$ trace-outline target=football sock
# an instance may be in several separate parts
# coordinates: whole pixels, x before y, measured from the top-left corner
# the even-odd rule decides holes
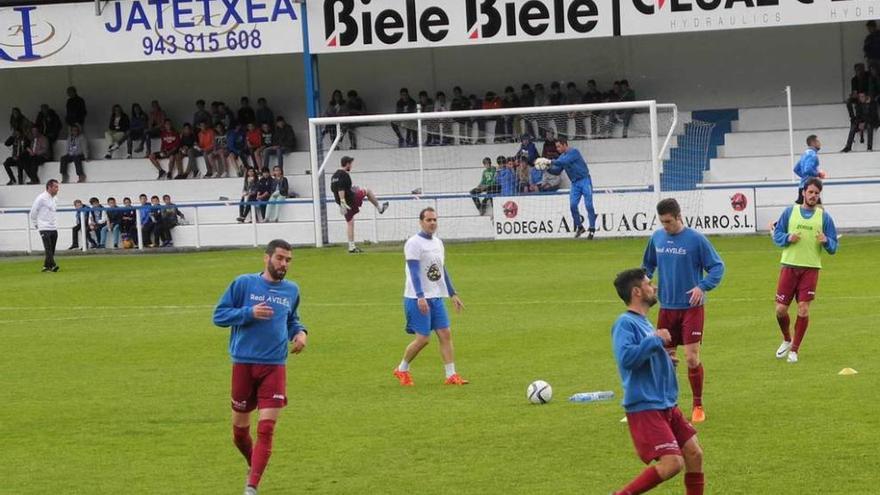
[[[252,447],[252,439],[249,432],[249,426],[241,427],[233,426],[233,440],[235,445],[245,458],[249,466],[251,465]]]
[[[454,363],[449,363],[444,365],[446,378],[448,379],[450,377],[455,374],[455,367]]]
[[[660,484],[663,481],[654,466],[649,466],[637,477],[617,493],[617,495],[637,495],[646,492]]]
[[[704,487],[704,475],[701,471],[697,473],[686,473],[684,478],[686,489],[686,495],[703,495]]]
[[[356,247],[355,242],[351,241],[349,242],[348,243],[348,247],[350,251]]]
[[[258,432],[257,441],[253,451],[252,463],[248,481],[248,486],[258,487],[262,475],[267,465],[271,455],[273,434],[275,425],[275,420],[260,420],[258,424]]]
[[[790,327],[790,317],[787,313],[781,317],[777,315],[777,320],[781,331],[786,342],[791,342]]]
[[[409,364],[404,358],[400,363],[398,367],[398,370],[404,372],[409,371]]]
[[[809,317],[802,317],[798,316],[796,320],[795,327],[795,335],[791,349],[791,352],[797,353],[800,345],[806,333],[809,321]]]
[[[699,364],[696,368],[688,368],[688,378],[691,386],[693,398],[693,406],[702,406],[702,394],[704,374],[703,364]]]

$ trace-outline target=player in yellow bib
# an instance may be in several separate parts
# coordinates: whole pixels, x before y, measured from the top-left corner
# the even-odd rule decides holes
[[[838,236],[833,220],[819,203],[823,185],[819,178],[808,178],[804,186],[804,205],[795,204],[785,209],[776,224],[773,234],[774,243],[783,249],[781,260],[782,266],[776,293],[776,317],[784,339],[776,352],[776,358],[787,358],[789,363],[797,363],[799,348],[807,329],[809,320],[809,306],[815,295],[821,263],[821,253],[823,249],[833,256],[838,248]],[[790,332],[789,305],[797,299],[797,319],[795,325],[795,335],[793,341]]]

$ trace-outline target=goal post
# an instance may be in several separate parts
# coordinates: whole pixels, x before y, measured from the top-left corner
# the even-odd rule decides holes
[[[431,200],[469,225],[475,222],[472,201],[469,190],[478,183],[480,161],[486,157],[494,162],[503,156],[514,157],[522,135],[530,135],[537,143],[555,135],[567,137],[570,145],[581,150],[593,173],[595,161],[607,164],[605,168],[624,177],[608,181],[593,174],[594,187],[605,191],[635,189],[652,192],[655,199],[660,199],[662,163],[680,126],[677,105],[645,101],[453,111],[423,111],[420,104],[416,112],[373,115],[309,118],[310,166],[316,247],[339,242],[337,210],[326,206],[333,202],[327,182],[328,170],[335,170],[343,154],[356,158],[352,175],[355,185],[365,184],[384,200],[392,200],[392,212],[398,203]],[[403,218],[384,215],[377,221],[374,214],[366,211],[357,218],[387,223],[383,228],[358,227],[376,241],[403,240],[416,224]],[[465,176],[472,177],[471,186],[467,188]],[[362,210],[373,209],[366,203]]]

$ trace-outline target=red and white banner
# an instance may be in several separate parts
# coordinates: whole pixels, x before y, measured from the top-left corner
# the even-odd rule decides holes
[[[509,197],[495,197],[493,201],[494,214],[493,226],[496,239],[527,239],[568,238],[574,235],[568,195],[529,195]],[[705,234],[746,234],[756,232],[754,190],[750,188],[738,188],[664,193],[662,197],[675,197],[682,207],[682,217],[686,225]],[[648,236],[661,226],[656,214],[656,202],[654,194],[649,192],[594,194],[594,207],[598,216],[596,224],[596,237],[619,237]],[[586,214],[581,201],[579,209],[587,227]]]

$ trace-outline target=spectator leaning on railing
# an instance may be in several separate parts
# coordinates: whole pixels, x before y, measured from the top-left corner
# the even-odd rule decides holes
[[[106,223],[99,236],[106,241],[108,234],[112,235],[112,243],[114,249],[118,248],[121,234],[121,224],[123,212],[122,210],[117,208],[116,198],[110,197],[107,200],[107,207],[105,210]]]

